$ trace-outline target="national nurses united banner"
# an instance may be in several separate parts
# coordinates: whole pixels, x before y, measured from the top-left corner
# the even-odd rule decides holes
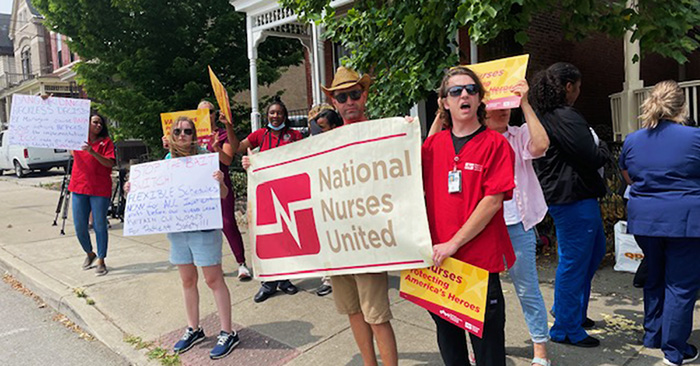
[[[264,280],[375,272],[426,267],[432,264],[432,247],[427,220],[423,192],[420,153],[420,122],[407,123],[404,118],[390,118],[347,125],[304,140],[252,155],[248,178],[249,225],[254,258],[255,277]]]

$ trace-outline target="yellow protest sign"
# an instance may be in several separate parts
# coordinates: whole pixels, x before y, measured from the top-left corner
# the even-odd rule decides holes
[[[215,95],[220,109],[230,123],[233,123],[232,114],[228,94],[222,83],[218,79],[209,65],[208,67],[210,78]]]
[[[520,97],[516,96],[511,90],[519,81],[525,79],[529,55],[520,55],[467,66],[476,73],[487,91],[484,101],[487,110],[505,109],[516,108],[520,106]]]
[[[488,284],[488,271],[463,262],[453,258],[446,258],[441,267],[433,266],[426,268],[405,270],[401,271],[400,296],[418,305],[479,337],[483,335],[483,330]]]
[[[197,135],[199,143],[205,143],[210,139],[211,131],[210,117],[208,109],[199,109],[195,110],[191,110],[163,113],[159,114],[161,115],[162,128],[164,136],[169,136],[173,122],[182,115],[194,120],[197,131]]]

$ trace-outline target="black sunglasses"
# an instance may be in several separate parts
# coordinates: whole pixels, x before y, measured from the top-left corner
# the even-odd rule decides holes
[[[362,90],[355,90],[351,91],[334,95],[334,99],[340,103],[345,103],[349,96],[352,100],[356,101],[360,99],[362,94]]]
[[[479,87],[475,84],[468,84],[466,85],[456,86],[450,87],[447,91],[448,95],[452,97],[458,97],[462,95],[463,90],[466,90],[469,95],[476,95],[479,91]]]
[[[194,130],[190,128],[181,129],[179,128],[175,128],[174,130],[173,128],[173,133],[175,136],[179,136],[182,133],[189,136],[193,135]]]

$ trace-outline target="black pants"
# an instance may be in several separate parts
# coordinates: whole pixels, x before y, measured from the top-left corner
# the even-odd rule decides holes
[[[275,281],[263,281],[261,282],[261,286],[265,291],[267,293],[274,293],[278,288],[281,289],[286,288],[291,285],[292,285],[290,281],[288,280],[279,280]]]
[[[486,308],[482,338],[470,334],[477,366],[505,366],[505,303],[498,273],[490,273],[488,283]],[[442,358],[446,366],[460,366],[469,365],[465,330],[431,313],[437,327],[437,336],[438,344]]]

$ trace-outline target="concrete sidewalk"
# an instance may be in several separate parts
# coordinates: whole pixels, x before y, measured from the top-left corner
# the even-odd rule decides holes
[[[59,228],[52,226],[59,192],[0,181],[0,266],[7,270],[59,311],[67,315],[111,348],[136,364],[156,364],[123,340],[127,334],[158,342],[168,350],[180,336],[186,324],[179,277],[176,268],[168,262],[169,245],[164,235],[123,237],[120,223],[112,220],[107,263],[110,273],[97,278],[92,270],[84,271],[80,268],[84,257],[73,231],[71,217],[66,224],[66,236],[59,235]],[[312,292],[320,284],[319,280],[294,281],[302,291],[294,296],[280,294],[258,305],[251,300],[260,285],[255,281],[241,283],[234,276],[235,263],[229,248],[224,244],[224,267],[232,297],[234,327],[240,332],[242,343],[229,357],[218,361],[209,361],[208,354],[218,330],[214,301],[206,285],[200,280],[201,312],[207,340],[179,357],[183,365],[362,365],[346,317],[336,314],[331,295],[321,299]],[[662,353],[658,350],[648,350],[635,343],[641,332],[640,322],[643,315],[641,291],[631,286],[632,275],[617,273],[607,267],[600,270],[593,285],[594,293],[590,307],[590,317],[597,321],[598,328],[592,332],[602,340],[602,346],[595,349],[582,349],[549,343],[549,352],[554,365],[614,365],[637,366],[662,365]],[[427,312],[398,297],[398,276],[392,272],[390,297],[395,318],[392,322],[397,336],[401,365],[442,365],[435,338],[434,325]],[[504,285],[507,307],[507,336],[508,366],[530,365],[531,345],[519,304],[509,280],[504,276]],[[541,285],[547,306],[552,304],[555,261],[544,262],[540,273]],[[74,293],[75,288],[82,288],[95,305],[89,305]],[[700,332],[694,331],[691,341],[700,345]]]

